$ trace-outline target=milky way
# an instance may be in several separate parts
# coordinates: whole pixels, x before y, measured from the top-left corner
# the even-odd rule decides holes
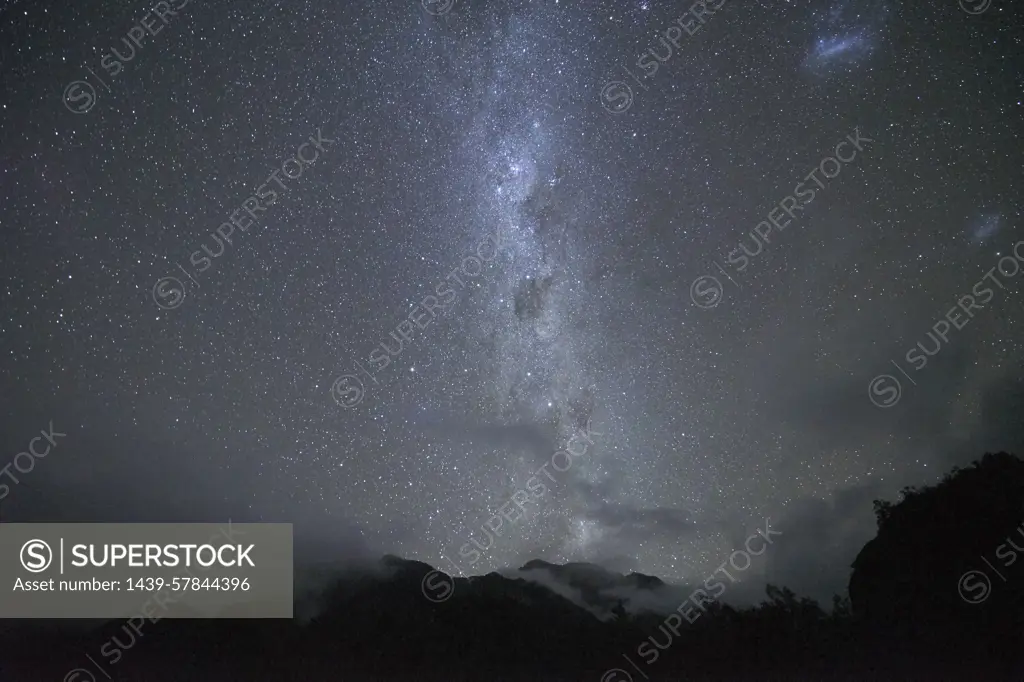
[[[1020,446],[1017,376],[1024,360],[1018,294],[1008,291],[929,363],[927,376],[889,410],[871,404],[867,383],[916,342],[1021,234],[1020,80],[1007,70],[1022,46],[1007,9],[969,15],[954,2],[902,6],[881,0],[799,3],[709,2],[696,10],[670,2],[529,2],[525,0],[247,3],[229,7],[177,0],[180,9],[111,76],[103,59],[151,9],[143,4],[21,2],[3,14],[3,140],[2,435],[10,457],[51,421],[67,438],[4,499],[4,518],[37,520],[294,521],[299,558],[343,561],[390,552],[463,573],[484,573],[538,559],[594,561],[679,582],[702,578],[767,518],[784,534],[744,577],[757,592],[766,579],[824,599],[844,586],[851,557],[874,532],[871,501],[930,481],[988,449]],[[814,169],[855,131],[871,140],[732,281],[715,268]],[[707,274],[723,279],[721,300],[705,308],[690,297],[693,281]],[[317,135],[329,140],[310,164],[287,161]]]

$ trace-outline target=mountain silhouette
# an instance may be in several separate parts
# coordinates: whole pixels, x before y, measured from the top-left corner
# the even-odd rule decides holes
[[[743,609],[712,602],[694,622],[637,606],[677,594],[659,578],[637,573],[623,575],[595,564],[530,561],[514,570],[469,577],[452,577],[423,562],[387,555],[375,562],[321,573],[317,590],[296,591],[296,611],[302,600],[307,616],[293,620],[211,620],[177,619],[107,623],[84,634],[6,628],[0,635],[0,680],[63,679],[67,671],[94,661],[114,680],[342,680],[590,680],[597,681],[794,679],[804,680],[1024,680],[1024,460],[999,452],[952,472],[933,487],[904,490],[898,502],[875,501],[878,535],[864,546],[852,566],[848,598],[837,594],[829,611],[783,587],[768,585],[763,603]]]

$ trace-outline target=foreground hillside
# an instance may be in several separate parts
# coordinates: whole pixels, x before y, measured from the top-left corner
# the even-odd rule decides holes
[[[852,568],[848,599],[836,597],[829,612],[783,588],[769,586],[765,601],[755,608],[737,609],[715,603],[693,624],[677,616],[624,610],[613,594],[663,594],[666,585],[654,576],[622,575],[588,564],[555,565],[533,560],[511,577],[497,574],[452,580],[427,564],[386,556],[372,569],[336,575],[309,621],[159,620],[134,632],[120,623],[110,623],[82,636],[22,632],[3,636],[0,680],[64,679],[75,682],[98,679],[162,681],[181,680],[325,680],[588,680],[610,682],[649,680],[1024,680],[1024,496],[1024,461],[1010,454],[990,454],[931,488],[905,490],[899,503],[876,502],[878,535],[863,548]],[[540,575],[572,590],[573,601],[533,578]],[[67,677],[75,667],[86,671]]]

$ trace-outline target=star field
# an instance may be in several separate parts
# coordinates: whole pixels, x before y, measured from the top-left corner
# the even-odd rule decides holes
[[[844,588],[851,556],[875,530],[870,500],[929,482],[989,449],[1020,450],[1021,275],[1015,276],[904,387],[898,404],[880,408],[869,400],[868,383],[915,345],[1021,238],[1022,31],[1010,3],[972,15],[953,2],[914,7],[873,0],[800,3],[708,2],[700,18],[678,3],[497,0],[267,3],[191,2],[63,5],[20,1],[0,10],[2,102],[0,345],[2,465],[50,420],[69,436],[3,500],[3,517],[23,520],[282,521],[296,523],[297,553],[332,560],[389,552],[479,575],[530,560],[591,561],[683,582],[704,575],[767,517],[789,534],[750,575],[821,596]],[[754,228],[855,129],[869,140],[784,231],[775,229],[742,271],[725,271],[727,253],[753,242]],[[463,548],[512,499],[528,500],[469,566]],[[588,427],[593,439],[567,469],[536,472]],[[691,283],[705,274],[722,280],[721,301],[707,308],[691,297]],[[514,498],[535,479],[546,482],[545,494]]]

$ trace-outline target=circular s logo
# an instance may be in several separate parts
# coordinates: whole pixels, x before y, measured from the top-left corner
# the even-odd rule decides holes
[[[67,673],[64,678],[64,682],[96,682],[96,677],[89,671],[83,668],[76,668]]]
[[[181,305],[186,296],[185,288],[182,282],[177,278],[170,276],[166,276],[157,281],[153,289],[152,295],[155,303],[161,308],[167,310],[174,309]]]
[[[430,601],[434,603],[441,603],[448,600],[454,592],[454,580],[449,576],[435,569],[425,575],[421,582],[421,589],[425,597]]]
[[[63,100],[66,107],[75,114],[82,114],[87,113],[96,104],[96,92],[93,86],[86,81],[79,80],[71,83],[65,88],[63,95]]]
[[[356,376],[350,374],[344,375],[335,380],[331,389],[331,393],[336,403],[344,408],[349,409],[353,408],[362,401],[365,391],[362,381]]]
[[[625,83],[621,81],[611,81],[604,85],[600,93],[600,97],[602,105],[608,113],[617,114],[623,113],[632,107],[634,97],[631,88]]]
[[[977,604],[986,600],[991,592],[991,581],[985,573],[977,570],[971,570],[962,575],[958,582],[958,590],[961,597],[965,602],[972,604]]]
[[[962,9],[967,13],[976,15],[984,13],[991,5],[991,0],[959,0],[959,3]]]
[[[455,3],[455,0],[421,0],[421,3],[424,9],[430,14],[436,16],[443,16],[450,12]]]
[[[888,408],[894,406],[899,400],[901,396],[901,383],[892,375],[885,374],[875,377],[869,384],[869,397],[872,403],[881,408]]]
[[[25,543],[22,547],[20,553],[20,560],[23,567],[28,571],[32,573],[39,573],[46,570],[52,564],[53,554],[51,548],[46,542],[38,539],[33,539]]]
[[[724,293],[721,282],[715,277],[708,275],[704,275],[695,279],[690,288],[691,299],[696,306],[707,309],[716,307],[722,300]]]

